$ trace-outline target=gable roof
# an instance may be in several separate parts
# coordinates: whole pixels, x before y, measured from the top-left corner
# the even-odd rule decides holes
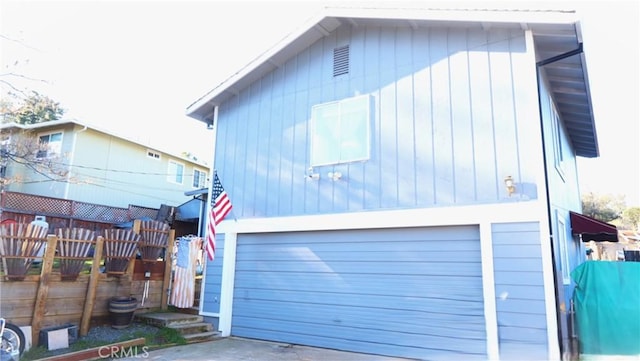
[[[579,22],[574,11],[545,11],[472,9],[459,10],[388,8],[326,8],[316,16],[216,87],[187,107],[186,115],[204,122],[210,122],[213,117],[213,109],[268,73],[283,65],[287,60],[344,24],[355,26],[373,25],[409,26],[414,28],[440,26],[471,27],[486,29],[491,27],[516,28],[532,31],[540,70],[546,73],[555,102],[577,155],[585,157],[598,157],[599,153],[585,59],[582,50],[582,36]],[[568,53],[572,55],[562,58],[558,56]]]
[[[190,159],[182,155],[175,154],[171,152],[165,151],[151,145],[127,136],[117,134],[95,126],[84,123],[74,119],[61,119],[53,121],[43,122],[32,124],[23,124],[11,122],[0,124],[0,130],[8,130],[13,129],[28,130],[45,131],[50,128],[55,128],[67,125],[77,125],[85,128],[86,129],[91,129],[104,134],[127,141],[127,142],[139,145],[146,148],[160,152],[173,157],[199,166],[208,169],[209,165],[204,161]]]

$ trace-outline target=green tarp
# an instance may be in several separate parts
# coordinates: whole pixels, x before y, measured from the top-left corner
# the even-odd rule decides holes
[[[576,315],[576,325],[581,354],[608,355],[640,355],[640,262],[625,262],[587,261],[576,268],[571,275],[576,284],[574,291],[573,298]]]

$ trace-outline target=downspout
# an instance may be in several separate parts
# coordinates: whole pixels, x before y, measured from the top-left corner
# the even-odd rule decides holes
[[[540,68],[575,55],[583,53],[583,45],[579,42],[578,48],[537,62],[536,65],[536,72],[538,99],[538,103],[540,118],[540,129],[542,137],[542,153],[544,169],[545,194],[547,205],[547,215],[549,227],[549,241],[551,244],[551,250],[553,261],[553,275],[556,310],[557,333],[558,343],[560,347],[560,358],[564,352],[563,347],[562,327],[560,307],[560,302],[558,293],[557,268],[555,260],[553,236],[553,221],[551,209],[551,199],[549,189],[549,176],[547,166],[547,154],[545,144],[545,137],[543,113],[540,90],[541,70]],[[568,337],[573,338],[572,333]]]

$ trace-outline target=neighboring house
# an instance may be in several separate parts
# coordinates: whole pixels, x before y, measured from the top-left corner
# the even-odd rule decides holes
[[[185,192],[201,188],[207,183],[209,164],[168,153],[135,140],[113,134],[104,130],[72,120],[59,120],[29,125],[21,125],[16,123],[2,124],[0,128],[4,135],[11,135],[11,141],[16,142],[19,134],[27,133],[36,137],[43,146],[36,154],[36,162],[51,163],[55,173],[39,172],[16,161],[8,161],[5,177],[10,180],[4,190],[125,208],[132,205],[158,209],[162,205],[177,206],[189,200]]]
[[[569,272],[585,259],[585,249],[570,222],[570,211],[581,212],[576,156],[596,158],[599,154],[579,23],[571,11],[524,11],[392,9],[328,9],[188,107],[187,114],[210,125],[215,131],[214,166],[235,208],[218,227],[216,260],[207,264],[200,314],[217,318],[223,334],[377,354],[426,359],[560,359],[571,354],[570,301],[573,288]]]

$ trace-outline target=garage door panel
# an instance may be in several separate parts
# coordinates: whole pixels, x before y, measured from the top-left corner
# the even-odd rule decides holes
[[[245,261],[237,262],[236,268],[240,271],[257,272],[297,272],[301,271],[314,273],[313,272],[334,274],[365,273],[373,275],[379,274],[406,275],[443,276],[451,275],[454,271],[458,276],[475,276],[481,268],[481,263],[449,262],[430,262],[426,264],[423,262],[405,262],[393,260],[388,260],[383,263],[373,262],[357,262],[335,261],[317,260],[319,261],[299,261]]]
[[[344,243],[348,242],[371,243],[372,241],[387,240],[406,243],[431,241],[435,242],[448,241],[462,242],[467,241],[478,241],[478,227],[473,225],[468,226],[444,227],[429,227],[429,233],[428,238],[425,238],[425,228],[403,228],[400,233],[398,228],[380,229],[361,229],[317,232],[313,231],[303,232],[267,233],[241,234],[243,245],[247,246],[258,245],[263,245],[267,243],[273,243],[299,245],[310,245],[316,243],[324,243],[331,242]],[[304,243],[300,242],[304,237]]]
[[[478,227],[440,227],[434,228],[307,232],[238,236],[237,256],[232,327],[232,335],[403,357],[428,358],[439,355],[469,359],[476,355],[486,356],[486,343]]]
[[[478,324],[482,325],[480,329],[484,329],[482,310],[475,306],[461,307],[447,307],[443,305],[437,305],[430,308],[414,309],[370,307],[359,305],[332,304],[316,302],[294,303],[280,301],[262,300],[243,301],[234,306],[240,314],[257,318],[282,319],[301,320],[318,314],[325,319],[329,319],[333,322],[342,322],[343,318],[358,315],[364,319],[368,317],[377,320],[381,318],[393,319],[394,324],[402,319],[413,320],[416,324],[420,324],[432,322],[445,323],[449,322],[456,327],[461,320],[465,320],[464,327],[471,328]],[[309,313],[309,309],[313,309],[313,313]]]
[[[314,334],[331,336],[338,335],[347,340],[375,343],[383,343],[392,344],[403,347],[422,347],[429,346],[433,348],[443,349],[460,352],[465,351],[464,344],[461,340],[482,340],[483,334],[462,329],[455,330],[445,329],[443,334],[439,328],[426,326],[422,329],[415,328],[418,332],[403,329],[395,330],[390,330],[386,328],[376,328],[369,325],[362,326],[346,323],[341,325],[327,324],[307,324],[303,321],[271,320],[258,328],[266,333],[283,330],[299,335],[309,335],[309,326],[313,326]],[[258,329],[252,319],[243,320],[239,319],[239,327],[244,327]]]
[[[360,251],[352,251],[348,252],[340,251],[335,251],[335,246],[331,245],[332,250],[313,250],[306,248],[298,250],[292,250],[289,248],[282,248],[282,250],[274,250],[269,247],[244,253],[242,259],[247,262],[266,261],[316,261],[320,259],[324,261],[348,261],[371,262],[377,262],[382,259],[406,262],[431,262],[440,263],[455,262],[461,259],[472,259],[477,256],[479,251],[464,251],[434,250],[432,245],[427,247],[432,249],[420,251],[413,249],[409,254],[405,251],[396,249],[384,250],[374,250],[368,249]]]
[[[377,354],[390,355],[401,357],[436,360],[466,360],[470,361],[479,360],[486,360],[486,353],[483,349],[455,351],[437,349],[438,345],[434,345],[429,349],[425,349],[423,344],[417,347],[401,346],[390,343],[378,342],[374,343],[351,339],[340,338],[329,335],[305,334],[297,334],[296,338],[300,340],[300,344],[313,345],[320,347],[348,350],[355,352],[372,353],[372,349],[375,349]],[[290,337],[290,333],[277,330],[266,331],[259,329],[246,328],[241,330],[250,338],[265,339],[262,335],[267,335],[269,340],[287,343]]]
[[[399,310],[390,311],[373,316],[369,313],[358,312],[346,313],[350,310],[340,309],[331,311],[323,307],[319,307],[314,313],[307,313],[303,316],[293,313],[285,315],[276,314],[267,309],[261,314],[253,312],[247,312],[245,316],[234,318],[234,329],[237,333],[240,327],[271,329],[279,322],[287,322],[295,324],[298,328],[303,329],[310,333],[315,333],[323,327],[339,327],[339,329],[331,330],[332,334],[342,334],[344,327],[353,328],[385,330],[391,332],[449,337],[457,340],[462,339],[482,339],[484,335],[484,323],[482,317],[454,317],[448,320],[441,314],[429,314],[423,313],[413,317],[411,312],[404,313]],[[384,321],[395,317],[393,322]],[[293,332],[292,327],[286,331]]]
[[[295,239],[289,239],[279,243],[279,239],[267,239],[258,243],[246,244],[237,252],[250,259],[261,260],[263,254],[268,258],[279,255],[287,257],[302,258],[322,253],[342,257],[346,256],[352,258],[349,254],[360,254],[381,252],[386,254],[386,259],[390,255],[397,254],[406,256],[406,252],[398,248],[398,241],[384,238],[365,240],[355,240],[351,238],[346,240],[340,238],[334,239],[314,240],[302,235]],[[457,252],[476,251],[481,250],[476,240],[437,240],[433,239],[428,242],[421,240],[415,240],[407,242],[402,242],[403,247],[419,253],[444,255],[451,259],[460,258]],[[336,251],[336,244],[348,247],[349,253]]]
[[[319,285],[328,292],[351,292],[368,290],[372,293],[388,294],[390,285],[404,289],[411,295],[422,295],[427,289],[437,295],[442,289],[445,294],[457,293],[468,294],[476,294],[483,291],[481,277],[464,277],[452,276],[427,278],[423,276],[407,275],[400,277],[393,275],[380,274],[373,276],[365,274],[352,274],[348,276],[328,273],[301,273],[289,274],[278,272],[265,272],[258,274],[247,272],[236,272],[236,283],[247,289],[300,290],[318,290]]]
[[[477,303],[470,294],[459,298],[455,297],[440,298],[425,294],[421,297],[390,295],[355,294],[351,293],[329,294],[318,292],[281,291],[275,293],[269,290],[252,290],[250,294],[252,298],[236,297],[237,307],[245,305],[250,308],[273,302],[273,307],[277,309],[300,303],[335,306],[346,306],[379,310],[381,312],[394,309],[433,312],[440,310],[445,314],[482,315],[483,309],[479,309]],[[238,289],[238,293],[243,292]]]

